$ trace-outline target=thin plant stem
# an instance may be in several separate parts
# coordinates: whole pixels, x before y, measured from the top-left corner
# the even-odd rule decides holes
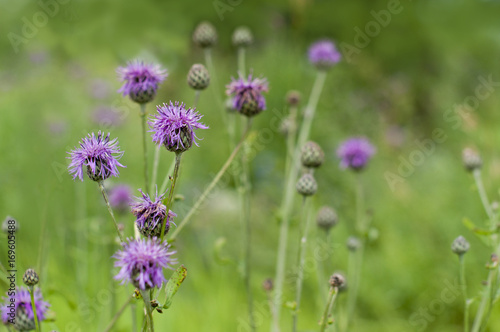
[[[213,89],[215,95],[215,99],[219,107],[224,124],[225,125],[227,125],[226,113],[225,112],[224,107],[220,93],[218,80],[215,69],[212,59],[211,48],[204,48],[204,55],[206,64],[208,68],[209,73],[210,73]]]
[[[318,289],[320,294],[319,302],[320,302],[322,306],[327,300],[327,296],[323,290],[325,286],[327,280],[325,277],[324,266],[324,262],[318,260],[317,263],[317,275]],[[326,231],[328,232],[322,232],[320,233],[325,233],[325,240],[328,246],[330,246],[330,231]]]
[[[321,320],[320,331],[320,332],[324,332],[325,331],[328,324],[328,318],[330,314],[337,296],[338,292],[338,288],[336,287],[331,287],[328,298],[323,315]]]
[[[175,188],[179,173],[180,164],[181,162],[182,152],[176,152],[175,157],[175,163],[173,176],[172,183],[170,189],[168,198],[166,204],[166,206],[167,216],[172,206],[173,196]],[[163,242],[165,229],[166,227],[166,223],[168,218],[165,218],[162,223],[161,232],[161,242]]]
[[[302,228],[301,234],[299,238],[299,249],[297,262],[298,274],[296,282],[295,309],[293,312],[293,331],[296,332],[297,330],[298,317],[298,313],[300,309],[301,297],[303,283],[305,258],[307,250],[307,241],[310,223],[310,219],[309,206],[306,195],[304,196],[302,204],[302,215],[300,221],[304,220],[304,224]]]
[[[31,299],[31,303],[34,316],[34,318],[36,329],[37,332],[41,332],[40,325],[39,327],[39,322],[37,317],[37,313],[34,296],[34,290],[33,286],[29,286],[29,290]]]
[[[494,269],[491,269],[488,275],[486,289],[484,290],[482,298],[477,312],[475,317],[471,331],[474,332],[478,332],[480,329],[483,322],[484,312],[488,303],[488,300],[491,294],[491,286],[493,281],[494,275]],[[484,324],[488,323],[485,320]]]
[[[115,228],[119,236],[121,243],[123,243],[125,242],[123,236],[120,231],[118,225],[111,207],[109,203],[109,200],[105,189],[103,185],[103,181],[101,179],[98,183],[100,189],[106,204],[108,210],[111,216],[115,226]]]
[[[174,231],[170,237],[170,241],[174,241],[180,232],[186,225],[204,202],[214,188],[227,170],[238,153],[242,146],[248,134],[250,128],[248,127],[243,134],[239,142],[235,147],[231,154],[226,161],[219,171],[213,179],[211,183],[207,186],[205,190],[200,196],[196,202],[191,208],[184,218],[179,224]]]
[[[272,298],[271,294],[273,294],[269,291],[267,291],[266,294],[269,307],[271,317],[274,317],[275,314],[274,309],[272,303]]]
[[[239,47],[238,50],[237,58],[238,60],[238,68],[239,74],[243,77],[247,76],[246,75],[245,60],[245,55],[246,51],[245,47]]]
[[[273,303],[274,309],[276,313],[275,317],[275,321],[271,323],[271,331],[278,332],[284,281],[286,262],[287,245],[288,239],[290,216],[295,192],[294,187],[299,172],[300,166],[298,162],[300,157],[300,149],[308,138],[319,98],[326,78],[326,72],[318,71],[315,82],[313,86],[309,100],[304,113],[304,118],[299,133],[297,143],[295,147],[290,170],[286,177],[284,192],[281,208],[281,219],[276,270],[276,276],[275,278],[276,284]]]
[[[170,180],[170,174],[174,171],[175,163],[175,158],[174,158],[171,163],[164,179],[160,188],[160,193],[164,193],[167,188],[169,180]]]
[[[464,254],[461,254],[459,257],[460,273],[459,271],[460,277],[460,281],[461,287],[464,303],[464,332],[468,332],[469,330],[469,306],[467,294],[467,286],[465,276],[465,271]]]
[[[147,160],[147,154],[146,133],[146,104],[140,104],[140,109],[141,109],[140,113],[142,125],[143,148],[143,155],[144,171],[145,191],[149,193],[148,175]]]
[[[150,187],[152,189],[155,187],[157,179],[158,169],[160,158],[160,151],[162,146],[161,145],[157,145],[155,149],[154,156],[153,166],[152,173],[152,179]]]
[[[195,90],[195,95],[193,104],[193,108],[195,108],[197,105],[201,94],[201,90]]]
[[[297,130],[297,111],[298,111],[296,106],[291,106],[289,116],[289,127],[287,135],[287,154],[286,161],[285,174],[289,173],[292,163],[293,155],[295,150],[295,146]]]
[[[146,312],[146,319],[148,330],[148,331],[153,332],[154,332],[154,328],[153,313],[150,300],[150,294],[148,290],[141,291],[141,292],[144,302],[144,304]]]
[[[251,286],[251,231],[250,208],[251,210],[250,201],[251,184],[249,178],[249,162],[248,158],[249,154],[249,148],[245,147],[242,154],[242,172],[241,176],[242,178],[240,192],[242,204],[242,216],[244,228],[243,236],[244,248],[244,279],[247,296],[248,311],[250,327],[252,331],[256,331],[256,328],[254,320],[253,305],[253,300]],[[251,118],[247,118],[247,128],[250,128],[251,124]]]
[[[478,168],[473,171],[473,175],[482,204],[491,222],[493,222],[494,217],[493,214],[492,208],[486,193],[483,182],[481,178],[481,170]]]
[[[136,304],[134,303],[132,303],[130,304],[132,324],[131,331],[135,332],[136,330],[137,332],[137,319],[136,308]]]
[[[111,330],[119,318],[123,313],[127,307],[131,302],[134,298],[131,296],[130,296],[120,309],[119,309],[105,329],[104,332],[107,332],[111,331]],[[134,328],[130,331],[136,331]]]

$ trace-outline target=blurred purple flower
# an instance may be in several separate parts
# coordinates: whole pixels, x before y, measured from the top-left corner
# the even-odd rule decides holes
[[[112,207],[123,213],[129,210],[129,206],[132,201],[132,190],[129,185],[123,184],[119,184],[112,187],[109,191],[109,202]]]
[[[25,326],[32,326],[32,330],[35,328],[34,315],[31,303],[30,293],[26,287],[17,287],[13,296],[8,295],[3,298],[4,302],[0,307],[2,322],[7,325],[12,318],[9,314],[11,313],[11,307],[7,307],[12,303],[14,304],[13,312],[15,312],[16,327],[20,327],[21,322]],[[40,321],[44,320],[50,304],[43,299],[40,289],[36,289],[34,292],[34,299],[37,312],[37,316]],[[26,330],[23,328],[19,328],[19,330]]]
[[[335,44],[331,41],[326,39],[315,42],[311,45],[308,52],[309,57],[309,61],[319,69],[325,70],[337,63],[341,60],[341,55],[336,48]]]
[[[233,95],[233,108],[247,116],[253,116],[266,109],[266,101],[261,92],[268,92],[268,81],[264,78],[258,78],[252,79],[252,74],[250,74],[246,80],[240,75],[238,79],[232,78],[232,82],[226,86],[226,93],[228,96]]]
[[[116,139],[110,141],[109,136],[109,132],[106,137],[100,130],[96,137],[94,133],[90,134],[82,139],[80,143],[80,148],[76,148],[69,153],[71,162],[68,168],[74,179],[78,178],[83,181],[83,167],[86,166],[87,170],[87,174],[92,180],[97,181],[106,179],[112,176],[118,177],[119,173],[117,167],[126,167],[118,162],[123,154],[117,145],[118,143]]]
[[[110,95],[111,88],[110,84],[106,80],[100,79],[94,79],[91,83],[89,87],[89,89],[90,93],[93,98],[101,100],[106,98]]]
[[[100,106],[95,109],[92,115],[93,122],[100,126],[107,127],[115,127],[120,126],[123,122],[119,112],[115,109],[110,107]]]
[[[29,54],[29,58],[32,63],[36,65],[40,65],[46,63],[49,58],[49,53],[43,50],[39,50],[39,51],[32,52]]]
[[[209,127],[199,122],[203,116],[190,108],[186,109],[184,103],[175,102],[175,104],[170,101],[170,104],[157,105],[157,112],[154,118],[148,123],[153,133],[152,137],[153,141],[159,145],[163,144],[169,151],[176,152],[182,152],[187,150],[191,147],[193,143],[198,146],[196,141],[197,137],[194,132],[195,129],[207,129]]]
[[[143,62],[138,60],[134,60],[129,62],[126,67],[119,67],[117,70],[120,80],[124,82],[123,86],[117,91],[122,93],[124,96],[129,95],[132,100],[141,104],[150,102],[155,96],[160,83],[164,81],[167,76],[167,72],[158,65],[156,64],[146,64]]]
[[[51,119],[46,121],[45,125],[48,132],[50,134],[54,136],[60,136],[64,135],[67,131],[68,127],[68,125],[67,121],[60,119]]]
[[[159,238],[150,238],[146,239],[129,239],[127,243],[123,243],[123,249],[119,251],[112,257],[116,259],[114,266],[121,269],[114,278],[117,280],[122,280],[122,284],[129,282],[141,290],[146,290],[155,287],[160,287],[166,280],[163,274],[163,269],[168,268],[172,269],[171,265],[176,263],[176,260],[170,257],[175,253],[166,242],[160,243]]]
[[[132,212],[136,217],[136,223],[139,230],[145,237],[160,237],[162,224],[166,217],[167,218],[165,228],[164,234],[167,234],[170,228],[170,223],[176,214],[170,210],[167,217],[166,206],[162,203],[165,194],[158,196],[158,192],[153,202],[150,197],[150,196],[139,189],[139,190],[143,197],[136,197],[137,200],[131,204]]]
[[[351,138],[341,143],[341,144],[337,150],[337,155],[341,160],[340,164],[341,168],[350,168],[356,171],[362,170],[366,165],[376,151],[375,147],[364,137],[354,137],[356,138]]]

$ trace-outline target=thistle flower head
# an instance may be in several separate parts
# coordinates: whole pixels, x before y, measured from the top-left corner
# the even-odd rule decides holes
[[[343,286],[345,283],[345,279],[343,275],[339,273],[335,273],[330,277],[329,282],[330,286],[333,287],[339,288]]]
[[[254,80],[251,73],[246,80],[240,75],[238,79],[232,78],[232,82],[226,86],[226,95],[233,95],[233,108],[240,112],[242,114],[250,117],[255,115],[266,109],[266,101],[262,94],[264,92],[268,92],[268,81],[264,78],[255,78]]]
[[[203,48],[207,48],[212,46],[216,43],[217,39],[217,33],[215,28],[210,22],[204,21],[199,23],[195,30],[193,34],[193,41],[199,46]]]
[[[193,143],[198,146],[196,141],[197,137],[194,132],[195,129],[208,129],[208,127],[198,121],[203,117],[193,109],[190,108],[186,109],[184,103],[175,102],[175,104],[171,102],[169,104],[157,105],[157,112],[154,119],[149,122],[150,127],[153,133],[152,137],[154,142],[160,145],[163,144],[169,151],[176,152],[183,152],[191,148]]]
[[[158,65],[156,64],[147,64],[137,59],[130,62],[124,67],[119,67],[117,70],[120,80],[124,82],[123,86],[117,91],[122,93],[124,96],[129,95],[132,100],[137,103],[142,104],[149,102],[155,97],[159,84],[163,82],[167,76],[167,72]]]
[[[311,168],[315,168],[320,167],[324,160],[324,153],[321,147],[317,143],[312,141],[308,141],[303,145],[301,152],[301,162],[304,167]]]
[[[175,216],[177,215],[170,210],[167,217],[166,207],[162,202],[165,194],[160,195],[159,197],[157,191],[155,196],[156,196],[154,201],[151,200],[150,196],[139,189],[139,190],[143,197],[136,197],[136,201],[131,204],[132,212],[136,218],[136,223],[139,230],[145,237],[160,237],[162,225],[166,217],[165,234],[170,230],[170,223]]]
[[[2,323],[9,324],[9,320],[14,319],[15,321],[14,329],[21,331],[27,331],[35,329],[34,313],[32,307],[30,293],[26,287],[17,287],[14,294],[9,296],[9,293],[4,299],[3,297],[4,303],[0,307]],[[46,318],[46,314],[50,305],[43,298],[40,289],[34,290],[34,300],[38,319],[41,321]],[[9,306],[13,303],[13,307]]]
[[[482,167],[482,161],[481,157],[476,149],[469,147],[466,148],[462,150],[462,160],[465,167],[467,171],[471,172]]]
[[[308,53],[309,61],[320,70],[326,70],[341,60],[341,55],[336,48],[335,44],[331,41],[326,39],[313,43],[310,47]]]
[[[150,238],[146,239],[137,239],[139,240],[130,239],[123,245],[123,249],[119,251],[112,257],[116,259],[115,266],[121,269],[115,277],[116,280],[122,280],[122,284],[128,282],[132,283],[136,287],[142,290],[145,290],[156,287],[160,287],[162,283],[166,281],[163,275],[163,268],[172,268],[171,265],[176,263],[176,259],[170,258],[176,252],[168,249],[171,247],[165,242],[161,243],[158,238]]]
[[[100,130],[97,135],[93,133],[82,139],[80,143],[80,148],[76,148],[69,153],[71,162],[68,168],[74,179],[78,178],[83,181],[83,167],[86,166],[87,175],[94,181],[98,181],[106,179],[112,176],[118,177],[119,173],[117,167],[126,167],[118,162],[123,153],[117,145],[118,143],[116,139],[110,140],[109,133],[105,136]]]
[[[132,190],[129,185],[123,184],[119,184],[112,187],[109,191],[109,202],[111,206],[122,213],[127,211],[131,202],[132,194]]]
[[[192,88],[196,90],[202,90],[208,87],[210,80],[210,76],[208,71],[204,65],[200,64],[194,64],[191,68],[188,73],[187,80],[188,85]]]
[[[30,287],[34,286],[39,283],[39,278],[38,274],[31,268],[26,270],[23,276],[23,280],[24,284]]]
[[[304,173],[299,179],[296,184],[296,188],[299,194],[303,196],[311,196],[315,194],[317,190],[318,186],[316,181],[313,175],[309,173]]]
[[[316,219],[318,227],[319,227],[327,231],[338,223],[338,218],[336,213],[334,209],[328,206],[324,206],[318,211]]]
[[[458,255],[462,255],[466,253],[469,249],[470,248],[470,244],[468,242],[463,236],[459,236],[452,242],[451,249],[454,253]]]
[[[253,35],[251,31],[248,27],[244,26],[239,26],[241,27],[236,28],[232,36],[232,41],[234,46],[239,47],[245,47],[251,45],[253,42]]]
[[[337,155],[341,160],[340,164],[341,168],[350,168],[356,171],[359,171],[363,169],[376,151],[375,147],[364,137],[355,137],[342,142],[337,151]]]
[[[290,106],[296,106],[300,103],[301,99],[301,95],[299,91],[294,90],[290,90],[287,94],[285,99],[286,99],[287,104]]]

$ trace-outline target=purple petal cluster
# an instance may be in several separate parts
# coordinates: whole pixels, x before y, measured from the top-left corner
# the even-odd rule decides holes
[[[268,81],[264,78],[253,78],[251,73],[246,80],[240,75],[238,79],[232,78],[232,82],[227,87],[226,94],[230,96],[232,95],[233,108],[245,115],[252,116],[257,114],[266,109],[266,102],[262,92],[268,92]]]
[[[121,269],[115,277],[116,280],[122,280],[122,284],[128,282],[132,283],[137,288],[144,290],[156,287],[160,287],[166,280],[163,274],[163,268],[172,268],[171,265],[176,263],[176,259],[170,258],[176,251],[169,250],[171,246],[164,242],[162,244],[158,238],[149,238],[147,239],[137,239],[139,240],[130,239],[123,245],[123,249],[119,251],[112,257],[116,259],[114,266]]]
[[[117,167],[126,167],[118,162],[123,154],[117,145],[118,143],[116,139],[110,140],[109,133],[105,136],[100,130],[97,135],[93,133],[82,139],[80,143],[80,148],[76,148],[70,152],[70,158],[71,162],[68,168],[74,179],[78,178],[83,181],[83,167],[86,166],[87,170],[87,174],[92,180],[97,181],[106,179],[112,176],[118,177],[119,173]]]
[[[156,64],[147,64],[136,59],[128,63],[126,67],[119,67],[117,70],[120,80],[124,82],[123,86],[117,91],[122,93],[124,96],[129,95],[134,102],[143,103],[151,101],[155,95],[160,83],[162,83],[168,75],[166,71]]]
[[[132,212],[136,218],[136,223],[139,230],[145,237],[160,237],[162,224],[166,217],[165,234],[170,230],[170,223],[176,214],[170,210],[167,218],[166,207],[162,202],[164,198],[165,194],[158,196],[157,192],[154,202],[151,200],[150,196],[139,189],[143,197],[136,197],[136,202],[131,203]]]
[[[336,48],[335,44],[329,40],[322,40],[314,43],[310,46],[308,53],[309,61],[319,69],[323,69],[324,70],[329,68],[341,60],[341,54]]]
[[[31,304],[31,299],[29,291],[26,287],[17,287],[14,295],[9,296],[8,294],[4,299],[3,297],[3,303],[0,307],[2,323],[7,324],[13,318],[10,313],[15,313],[16,318],[21,311],[26,315],[29,320],[34,320],[34,315]],[[44,320],[50,304],[43,299],[40,289],[36,289],[34,295],[35,306],[37,311],[37,316],[40,321]],[[9,307],[10,303],[14,303],[13,307]]]
[[[351,138],[341,143],[341,144],[337,150],[337,155],[341,160],[340,164],[341,168],[350,168],[357,171],[363,169],[376,151],[375,147],[364,137],[354,137],[356,138]]]
[[[169,151],[176,152],[182,152],[187,150],[191,147],[193,143],[198,146],[196,141],[197,137],[194,132],[195,129],[207,129],[209,127],[199,122],[202,116],[193,109],[189,108],[186,109],[184,103],[175,102],[175,104],[170,101],[170,104],[157,105],[157,112],[154,117],[149,123],[151,129],[153,141],[159,145],[163,144]]]
[[[119,184],[109,189],[109,202],[111,206],[119,211],[123,212],[127,210],[132,200],[132,190],[129,185],[123,184]]]

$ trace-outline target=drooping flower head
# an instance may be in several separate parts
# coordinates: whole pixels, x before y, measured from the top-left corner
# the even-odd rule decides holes
[[[15,322],[14,329],[21,331],[27,331],[35,329],[34,315],[31,303],[30,293],[26,287],[17,287],[14,294],[8,295],[3,298],[3,303],[0,307],[2,323],[10,325],[13,320]],[[38,320],[41,321],[46,318],[46,314],[50,305],[43,298],[40,289],[36,289],[34,292],[34,299]]]
[[[109,202],[112,207],[122,213],[129,210],[129,206],[132,200],[132,190],[129,185],[125,184],[119,184],[112,187],[109,191]]]
[[[70,158],[71,162],[68,168],[74,179],[78,178],[83,181],[83,167],[86,166],[87,175],[94,181],[98,181],[106,179],[112,176],[118,177],[119,173],[117,167],[126,167],[118,162],[123,154],[117,145],[118,143],[116,139],[110,140],[109,133],[105,136],[99,131],[97,136],[93,133],[82,139],[80,143],[80,148],[76,148],[70,152]]]
[[[199,122],[203,116],[190,108],[186,109],[184,103],[175,102],[175,104],[170,101],[170,104],[157,105],[157,112],[154,117],[149,123],[151,129],[153,141],[159,145],[163,144],[169,151],[176,152],[183,152],[189,149],[194,144],[198,146],[196,141],[197,137],[194,132],[195,129],[207,129],[209,127]]]
[[[359,171],[363,169],[376,151],[375,147],[364,137],[354,137],[342,142],[337,150],[337,155],[341,160],[340,164],[341,168],[350,168],[356,171]]]
[[[242,114],[249,117],[259,114],[262,111],[266,109],[266,102],[262,92],[268,92],[268,81],[264,78],[253,78],[251,73],[246,80],[240,75],[238,79],[232,78],[232,82],[226,86],[226,95],[233,95],[233,108],[240,112]]]
[[[112,255],[116,260],[114,266],[121,269],[115,277],[116,280],[122,280],[122,284],[128,282],[132,283],[136,287],[142,290],[145,290],[156,287],[160,287],[166,280],[163,274],[163,268],[172,268],[171,265],[176,263],[176,259],[170,258],[176,252],[168,249],[171,247],[165,242],[161,243],[158,238],[149,238],[147,239],[137,239],[139,240],[130,239],[123,245],[123,249]]]
[[[131,204],[132,212],[136,218],[136,223],[139,230],[145,237],[160,237],[162,225],[166,217],[166,222],[164,234],[167,234],[170,228],[170,223],[176,214],[170,210],[167,218],[166,207],[162,202],[164,198],[165,194],[160,195],[159,197],[156,191],[156,196],[154,201],[151,200],[150,196],[139,189],[139,190],[143,197],[136,197],[136,201]]]
[[[329,40],[323,40],[315,42],[311,45],[308,52],[309,60],[316,67],[321,70],[326,70],[341,60],[341,54],[336,48],[335,44]]]
[[[121,92],[124,96],[129,95],[134,102],[141,104],[147,103],[153,100],[155,96],[160,83],[164,81],[167,76],[167,72],[158,65],[156,64],[147,64],[137,59],[128,63],[126,67],[119,67],[117,70],[120,80],[124,82],[123,86],[117,92]]]

